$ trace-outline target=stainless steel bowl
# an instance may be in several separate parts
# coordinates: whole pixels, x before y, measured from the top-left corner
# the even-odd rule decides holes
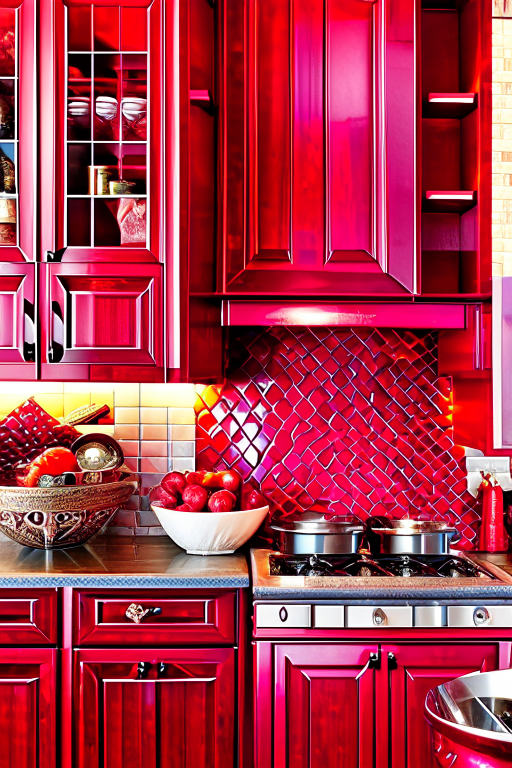
[[[509,768],[512,763],[512,669],[482,673],[476,673],[464,676],[433,689],[428,693],[425,704],[425,716],[432,728],[435,753],[440,766],[456,766],[462,768]]]
[[[363,539],[364,527],[357,518],[325,515],[306,511],[299,515],[273,522],[270,527],[275,532],[277,548],[283,553],[290,554],[350,554],[356,552]]]
[[[426,554],[445,554],[449,553],[450,544],[458,542],[461,537],[457,530],[445,522],[424,520],[417,520],[408,518],[396,519],[378,516],[369,518],[366,522],[366,528],[367,540],[370,551],[375,555]]]

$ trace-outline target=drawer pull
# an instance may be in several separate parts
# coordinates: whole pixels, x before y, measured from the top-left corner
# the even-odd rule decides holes
[[[280,610],[279,613],[279,617],[281,621],[282,622],[286,622],[288,618],[288,613],[287,609],[283,606]]]
[[[151,663],[142,661],[138,663],[137,670],[137,679],[141,680],[147,678],[151,667]]]
[[[159,615],[163,610],[159,607],[152,607],[144,609],[142,605],[133,603],[128,606],[128,607],[124,615],[129,619],[138,624],[142,622],[147,616],[152,615]]]
[[[157,676],[160,678],[164,676],[166,672],[166,666],[165,662],[161,661],[158,663],[157,670]]]

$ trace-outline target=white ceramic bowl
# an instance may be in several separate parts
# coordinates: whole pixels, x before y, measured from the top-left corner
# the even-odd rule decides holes
[[[269,511],[269,507],[265,506],[254,510],[211,513],[205,512],[198,513],[165,509],[161,506],[154,504],[150,506],[157,516],[163,528],[172,540],[189,554],[208,555],[230,554],[247,542],[260,526]]]

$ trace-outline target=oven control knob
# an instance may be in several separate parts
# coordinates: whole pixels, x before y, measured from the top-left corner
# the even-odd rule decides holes
[[[381,608],[376,608],[373,613],[373,621],[374,625],[379,626],[385,625],[387,622],[387,617],[385,613]]]
[[[486,623],[490,620],[490,616],[489,612],[486,607],[477,607],[474,611],[473,616],[474,624],[478,626]]]
[[[283,606],[280,610],[279,613],[279,617],[282,622],[286,622],[286,621],[288,618],[288,613],[287,609]]]

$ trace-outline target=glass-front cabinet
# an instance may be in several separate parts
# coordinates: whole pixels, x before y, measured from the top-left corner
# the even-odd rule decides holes
[[[0,377],[8,366],[11,377],[28,380],[36,378],[35,336],[36,332],[35,302],[36,268],[35,186],[36,182],[36,141],[35,32],[35,0],[1,1],[0,6]]]
[[[0,360],[0,377],[69,380],[105,379],[163,381],[167,356],[164,351],[165,208],[169,191],[163,169],[167,102],[164,92],[165,33],[164,0],[0,0]]]

